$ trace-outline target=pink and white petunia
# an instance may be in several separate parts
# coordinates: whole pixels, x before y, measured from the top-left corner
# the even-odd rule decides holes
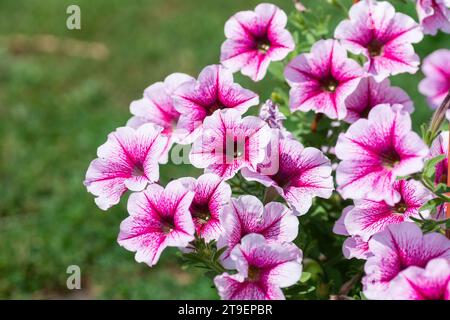
[[[223,227],[223,231],[218,241],[217,246],[219,248],[227,247],[221,258],[226,268],[233,268],[234,264],[230,256],[234,248],[241,240],[241,238],[248,234],[255,233],[262,235],[270,242],[278,242],[280,243],[293,241],[298,236],[298,220],[287,207],[278,202],[270,202],[264,206],[260,200],[254,196],[248,195],[238,197],[237,199],[232,197],[230,205],[225,206],[220,216],[220,221]]]
[[[385,230],[373,236],[369,242],[369,249],[373,255],[367,259],[365,266],[365,271],[366,275],[363,279],[363,291],[365,296],[370,299],[385,299],[391,282],[398,274],[409,267],[414,266],[424,268],[431,259],[439,258],[450,259],[450,241],[444,235],[437,233],[429,233],[424,235],[421,230],[416,224],[409,222],[387,226]]]
[[[89,192],[96,196],[95,201],[98,207],[103,210],[106,210],[119,202],[121,197],[127,190],[136,191],[140,191],[144,189],[148,183],[152,183],[158,181],[159,177],[159,169],[158,160],[164,150],[167,143],[167,138],[161,134],[162,128],[152,124],[146,124],[136,129],[126,127],[122,127],[111,133],[108,136],[107,142],[99,147],[97,151],[98,158],[91,162],[86,174],[84,184]]]
[[[450,90],[450,49],[439,49],[430,54],[423,60],[422,71],[425,75],[425,77],[419,84],[419,92],[426,96],[429,104],[433,109],[438,107],[444,100],[444,99]]]
[[[233,72],[241,70],[242,74],[248,76],[254,81],[258,81],[264,78],[268,67],[271,61],[278,61],[284,59],[288,53],[294,50],[295,46],[294,40],[289,32],[286,28],[287,20],[286,14],[279,8],[272,4],[264,3],[257,6],[254,11],[242,11],[237,13],[226,22],[225,27],[225,35],[227,39],[222,45],[221,50],[221,63]]]
[[[211,65],[204,68],[198,77],[198,80],[192,80],[184,83],[175,91],[173,96],[175,108],[181,115],[178,122],[178,129],[188,134],[184,142],[192,142],[201,132],[203,121],[217,110],[222,109],[232,109],[237,111],[241,114],[245,113],[249,107],[259,104],[259,99],[258,95],[251,91],[243,88],[233,80],[233,75],[231,71],[219,65]]]
[[[416,5],[417,12],[419,19],[424,34],[436,35],[439,29],[440,30],[446,33],[450,33],[450,0],[417,0]]]
[[[176,130],[177,124],[180,114],[175,108],[172,97],[174,91],[182,84],[188,81],[192,81],[194,79],[186,74],[178,73],[174,73],[165,78],[164,82],[156,82],[144,90],[143,98],[132,102],[130,106],[130,110],[133,115],[126,124],[136,129],[143,124],[148,123],[153,123],[163,128],[162,134],[168,137],[166,149],[160,162],[163,163],[167,162],[167,156],[171,147],[174,142],[181,143],[185,134],[179,130]]]
[[[367,259],[371,255],[369,249],[368,245],[368,241],[363,240],[360,236],[351,236],[348,232],[345,226],[344,221],[349,211],[353,209],[353,206],[348,206],[344,208],[341,216],[335,223],[333,230],[334,233],[339,235],[348,236],[344,242],[342,247],[342,251],[345,258],[349,259],[353,258],[360,259]]]
[[[275,156],[266,156],[269,160],[257,166],[256,170],[244,169],[240,172],[244,178],[250,181],[255,181],[259,182],[267,187],[273,187],[295,210],[298,215],[305,214],[311,206],[313,197],[329,198],[334,188],[333,179],[331,175],[332,171],[330,160],[318,149],[310,147],[304,148],[301,143],[293,139],[280,139],[274,147],[278,149],[278,153],[274,153]],[[265,170],[270,167],[279,169],[268,174],[269,170]],[[274,166],[273,162],[277,162]]]
[[[262,236],[258,234],[249,234],[242,239],[241,244],[236,246],[231,253],[231,258],[234,262],[238,273],[232,275],[225,273],[215,277],[214,282],[218,290],[219,296],[224,300],[281,300],[285,299],[284,295],[281,288],[292,286],[300,279],[302,271],[302,254],[301,250],[291,243],[270,243]]]
[[[211,116],[205,119],[203,126],[203,134],[194,141],[189,157],[191,164],[198,168],[206,168],[206,172],[212,172],[225,179],[231,178],[242,168],[249,167],[247,168],[256,169],[257,164],[262,162],[265,156],[266,146],[270,142],[271,130],[267,124],[259,118],[254,116],[241,117],[240,113],[234,110],[221,110],[216,112]]]
[[[369,76],[361,80],[358,86],[352,94],[347,98],[345,102],[347,110],[347,115],[344,120],[349,123],[353,123],[361,118],[367,118],[368,115],[371,109],[377,105],[382,104],[399,104],[403,105],[403,110],[412,113],[414,109],[413,107],[413,103],[407,93],[399,87],[394,87],[390,86],[390,80],[386,79],[378,83],[373,77]]]
[[[373,235],[385,229],[388,225],[400,223],[406,221],[411,221],[410,217],[419,218],[420,214],[427,219],[429,212],[427,211],[420,212],[420,207],[433,198],[432,194],[418,181],[410,180],[398,180],[393,183],[393,188],[400,196],[400,200],[393,205],[391,205],[382,200],[378,201],[367,199],[359,199],[354,201],[354,208],[349,211],[345,219],[345,226],[349,234],[362,237],[366,242]]]
[[[366,198],[377,201],[384,200],[391,206],[400,200],[400,193],[392,186],[397,177],[409,175],[422,170],[424,159],[428,153],[428,148],[418,135],[412,131],[410,115],[402,110],[402,105],[392,105],[383,104],[375,107],[371,110],[367,119],[360,119],[351,125],[346,133],[341,133],[338,139],[335,150],[337,157],[341,160],[336,171],[337,189],[344,198],[359,199]]]
[[[420,60],[417,54],[415,54],[412,44],[422,41],[423,35],[419,25],[410,17],[402,13],[397,13],[392,5],[385,1],[380,2],[373,0],[362,0],[352,6],[349,12],[350,19],[342,21],[337,27],[335,31],[335,38],[341,41],[343,46],[355,54],[363,54],[368,60],[365,64],[366,71],[374,76],[378,82],[391,75],[407,72],[412,73],[417,72]]]
[[[223,229],[220,223],[220,214],[224,208],[225,205],[229,204],[232,192],[230,186],[215,174],[208,173],[202,175],[196,179],[188,177],[179,179],[186,186],[195,193],[194,198],[190,207],[190,211],[193,219],[197,234],[208,242],[212,240],[217,240]]]
[[[309,111],[312,110],[317,113],[323,113],[331,119],[345,119],[347,111],[345,104],[345,100],[356,88],[363,74],[362,68],[353,60],[347,57],[347,52],[336,40],[320,40],[312,46],[310,53],[302,54],[293,59],[286,67],[284,73],[287,81],[291,87],[290,94],[290,106],[291,110]]]
[[[446,259],[438,258],[429,261],[425,268],[423,268],[412,266],[401,272],[395,279],[391,281],[387,294],[387,298],[393,300],[450,300],[450,260]]]
[[[430,148],[430,153],[427,159],[431,159],[441,155],[445,155],[445,158],[435,165],[435,184],[443,183],[447,183],[448,173],[448,157],[449,135],[449,131],[442,131],[434,140]],[[438,206],[437,211],[434,218],[438,220],[445,219],[445,204],[441,204],[443,205]]]
[[[149,185],[145,191],[131,194],[128,203],[128,209],[129,217],[122,221],[118,238],[118,243],[126,249],[136,253],[135,258],[137,262],[143,262],[151,266],[157,263],[162,252],[167,247],[176,247],[183,248],[187,246],[190,241],[194,240],[195,227],[189,209],[193,199],[194,193],[190,191],[179,181],[176,180],[169,183],[165,189],[159,185],[155,184]]]

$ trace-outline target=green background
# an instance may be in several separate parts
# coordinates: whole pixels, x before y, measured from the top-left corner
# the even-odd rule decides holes
[[[130,116],[128,108],[131,101],[141,97],[143,89],[173,72],[183,72],[196,76],[205,65],[218,63],[225,21],[236,11],[254,8],[260,1],[226,0],[171,0],[129,1],[1,0],[0,6],[0,298],[64,298],[201,299],[218,298],[209,280],[196,271],[181,269],[173,250],[165,251],[158,265],[151,269],[134,261],[134,254],[119,247],[116,242],[120,221],[126,218],[125,201],[105,213],[97,208],[82,183],[88,164],[96,155],[96,148],[105,141],[107,134],[125,123]],[[109,56],[102,60],[69,55],[63,50],[44,52],[34,45],[22,45],[21,39],[39,34],[51,34],[61,40],[70,39],[99,42],[108,48]],[[405,89],[415,101],[416,111],[413,116],[415,125],[428,120],[431,113],[423,98],[417,91],[417,85],[423,76],[419,71],[416,75],[405,74],[394,78],[393,83]],[[441,34],[435,38],[428,37],[415,47],[422,58],[438,48],[448,46],[448,39]],[[274,82],[269,76],[257,85],[237,74],[235,79],[243,85],[259,92],[263,101],[270,95]],[[69,291],[66,287],[66,267],[77,264],[82,270],[82,290]],[[66,7],[77,3],[81,8],[81,30],[66,30]],[[311,10],[330,10],[337,21],[343,13],[325,1],[302,1]],[[162,170],[162,182],[187,174],[186,168],[167,165]],[[417,19],[413,4],[405,5],[393,0],[397,6]],[[273,1],[288,12],[294,10],[291,0]]]

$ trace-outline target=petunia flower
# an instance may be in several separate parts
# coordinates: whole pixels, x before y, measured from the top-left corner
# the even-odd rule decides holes
[[[223,227],[223,231],[218,241],[217,246],[219,248],[227,247],[221,258],[226,268],[233,268],[233,262],[230,255],[234,248],[241,240],[241,238],[248,234],[255,233],[262,235],[270,242],[288,242],[292,241],[297,237],[298,231],[298,220],[287,207],[280,203],[276,202],[270,202],[264,206],[260,200],[254,196],[248,195],[232,198],[230,204],[225,207],[220,216],[220,221]]]
[[[257,166],[256,170],[244,169],[240,172],[244,178],[250,181],[255,181],[259,182],[267,187],[272,187],[296,210],[296,214],[302,215],[306,213],[311,206],[313,197],[329,198],[334,188],[333,181],[331,174],[332,170],[330,161],[320,150],[310,147],[304,148],[301,143],[293,139],[280,139],[275,148],[279,148],[275,156],[270,157],[271,161],[267,161]],[[268,167],[278,168],[267,175]],[[275,166],[272,162],[276,162]]]
[[[175,180],[169,183],[165,189],[159,185],[155,184],[149,185],[146,190],[138,193],[134,193],[130,195],[127,208],[129,215],[120,225],[120,232],[118,238],[118,243],[126,249],[136,253],[135,258],[137,262],[143,262],[150,266],[156,265],[162,252],[167,247],[176,247],[183,248],[187,246],[190,241],[194,240],[194,234],[195,230],[193,221],[189,210],[194,196],[193,192],[188,190],[180,181]]]
[[[341,41],[344,47],[355,54],[363,54],[368,60],[365,64],[366,71],[374,76],[378,82],[389,76],[405,72],[414,73],[418,70],[420,59],[415,53],[412,44],[422,41],[423,35],[419,25],[410,17],[402,13],[397,13],[392,5],[385,1],[380,2],[373,0],[362,0],[352,6],[349,12],[350,19],[342,21],[335,30],[335,38]]]
[[[419,218],[420,208],[427,202],[432,199],[432,195],[420,182],[412,180],[398,180],[393,183],[393,188],[400,196],[400,200],[393,205],[391,205],[382,200],[378,201],[367,199],[359,199],[354,201],[354,208],[348,212],[344,222],[347,230],[352,235],[361,236],[366,242],[373,235],[385,229],[388,225],[400,223],[404,221],[411,221],[410,217]],[[422,211],[421,215],[426,218],[428,215],[428,211]]]
[[[366,297],[370,299],[385,299],[391,281],[401,272],[409,267],[414,266],[424,268],[431,259],[439,258],[450,259],[450,241],[444,235],[437,233],[429,233],[424,235],[421,230],[416,224],[409,222],[402,223],[387,226],[385,230],[373,236],[369,243],[369,249],[373,255],[367,259],[365,266],[365,271],[366,275],[363,279],[363,292]]]
[[[256,170],[256,165],[264,160],[266,146],[270,142],[271,130],[265,122],[259,118],[254,116],[249,116],[242,118],[240,114],[234,110],[221,110],[216,112],[211,116],[205,119],[203,126],[203,134],[194,141],[189,157],[191,164],[198,168],[206,168],[206,172],[212,172],[225,179],[231,178],[242,168],[248,167]]]
[[[413,107],[413,103],[405,91],[398,87],[394,87],[390,86],[390,80],[386,79],[378,83],[374,78],[369,76],[361,80],[358,86],[352,94],[347,98],[345,102],[347,110],[347,115],[344,120],[349,123],[353,123],[361,118],[367,118],[368,115],[371,109],[377,105],[382,104],[399,104],[403,105],[403,110],[412,113],[414,109]]]
[[[184,185],[195,193],[194,198],[190,207],[190,211],[193,219],[197,234],[208,242],[212,240],[217,240],[223,229],[220,223],[219,217],[225,205],[229,204],[232,192],[230,186],[215,174],[208,173],[202,175],[196,179],[190,177],[179,179]]]
[[[436,35],[439,29],[446,33],[450,33],[450,0],[417,0],[416,5],[417,12],[422,29],[424,34]]]
[[[232,275],[225,273],[215,277],[214,282],[218,290],[219,296],[224,300],[281,300],[285,299],[284,295],[281,289],[287,287],[294,285],[301,277],[302,267],[301,262],[302,258],[302,254],[301,250],[291,243],[270,243],[262,236],[258,234],[249,234],[242,239],[241,244],[236,246],[233,250],[231,257],[235,263],[238,273]]]
[[[360,236],[351,236],[347,230],[344,222],[348,212],[354,208],[354,206],[348,206],[343,209],[342,214],[339,219],[335,222],[333,229],[333,233],[340,235],[347,236],[347,238],[344,242],[342,247],[342,251],[345,258],[348,259],[356,258],[357,259],[367,259],[371,254],[368,245],[368,241],[363,240]]]
[[[445,155],[445,158],[435,165],[435,184],[443,183],[447,183],[448,171],[448,157],[449,135],[449,131],[443,131],[433,141],[431,146],[429,155],[426,159],[431,159],[441,155]],[[437,207],[437,211],[434,218],[438,220],[445,219],[445,208],[446,204],[443,204]]]
[[[211,65],[204,68],[198,77],[198,80],[192,80],[183,84],[175,91],[173,96],[175,108],[181,115],[178,122],[178,129],[188,134],[185,140],[186,143],[191,142],[201,133],[203,121],[217,110],[222,109],[232,109],[237,111],[241,114],[245,113],[250,106],[256,105],[260,102],[258,95],[251,91],[243,88],[233,80],[233,75],[231,71],[219,65]]]
[[[98,207],[103,210],[106,210],[120,201],[120,197],[128,190],[135,191],[140,191],[144,189],[148,183],[152,183],[158,181],[159,177],[159,168],[158,161],[167,143],[167,137],[161,135],[162,128],[152,124],[146,124],[136,129],[126,127],[122,127],[111,133],[108,136],[107,142],[99,147],[97,151],[98,158],[91,162],[87,171],[84,184],[89,192],[96,196],[95,201]]]
[[[391,281],[387,294],[387,298],[391,300],[450,300],[450,260],[441,258],[437,258],[428,262],[425,268],[423,268],[412,266],[401,272],[395,279]]]
[[[422,71],[425,75],[425,77],[419,84],[419,92],[426,96],[429,104],[432,108],[437,108],[444,100],[444,99],[450,90],[450,49],[439,49],[430,54],[423,60]]]
[[[167,145],[159,162],[166,163],[168,159],[168,153],[171,147],[174,142],[181,143],[186,133],[176,129],[180,113],[175,109],[172,97],[174,91],[182,84],[188,81],[192,81],[193,78],[185,74],[179,73],[175,73],[170,75],[162,82],[155,83],[145,89],[143,98],[132,102],[130,106],[130,110],[133,115],[126,125],[136,129],[143,124],[148,123],[153,123],[163,128],[162,134],[168,137]]]
[[[284,59],[288,53],[294,50],[295,46],[294,40],[289,32],[286,28],[287,20],[286,14],[279,8],[272,4],[264,3],[258,5],[254,11],[242,11],[237,13],[226,22],[225,27],[225,35],[227,39],[222,45],[221,50],[221,63],[233,72],[241,70],[242,74],[248,76],[254,81],[258,81],[264,78],[268,67],[271,61],[278,61]]]
[[[337,189],[344,198],[358,199],[367,198],[377,201],[384,200],[389,204],[394,204],[400,200],[400,193],[393,188],[393,184],[397,177],[404,176],[420,171],[423,167],[423,161],[428,152],[428,148],[418,135],[411,130],[411,119],[409,114],[402,111],[402,105],[391,105],[383,104],[375,107],[371,110],[367,119],[360,119],[351,125],[346,133],[341,133],[338,139],[335,151],[338,158],[342,160],[339,164],[336,173]]]
[[[332,119],[344,119],[346,115],[345,99],[355,90],[363,74],[362,68],[353,60],[347,57],[347,52],[336,40],[320,40],[312,46],[310,53],[302,54],[293,59],[286,67],[284,73],[287,81],[291,87],[289,103],[291,110],[307,111],[312,110],[317,113],[323,113]]]

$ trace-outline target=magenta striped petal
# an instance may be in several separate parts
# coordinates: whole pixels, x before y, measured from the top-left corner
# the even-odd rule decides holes
[[[99,147],[97,152],[98,158],[92,161],[87,171],[84,183],[88,191],[97,197],[95,200],[100,209],[106,210],[119,202],[122,195],[126,190],[139,191],[143,190],[147,184],[159,180],[159,170],[158,161],[167,143],[167,138],[161,134],[162,128],[153,124],[145,124],[137,129],[133,129],[129,127],[123,127],[119,128],[114,132],[109,134],[107,142]]]
[[[232,275],[225,273],[216,277],[214,281],[222,300],[281,300],[286,299],[280,288],[288,287],[296,283],[300,278],[302,270],[301,262],[302,258],[302,252],[294,245],[290,243],[270,243],[262,236],[258,234],[249,234],[243,238],[241,244],[236,246],[233,251],[231,256],[239,273]]]
[[[221,51],[221,63],[233,72],[240,70],[243,74],[248,76],[254,81],[258,81],[264,78],[268,67],[271,61],[278,61],[284,59],[288,53],[294,50],[295,45],[292,37],[288,30],[286,30],[287,17],[285,13],[275,5],[263,3],[257,6],[254,11],[242,11],[237,13],[226,22],[225,27],[225,35],[228,39],[222,44]]]
[[[187,246],[190,241],[194,240],[194,225],[189,208],[195,194],[184,187],[180,181],[175,180],[168,184],[165,189],[157,184],[152,184],[144,191],[130,195],[128,203],[128,208],[129,217],[124,220],[121,224],[118,239],[118,243],[126,249],[136,253],[135,258],[137,262],[143,262],[151,266],[155,265],[159,259],[161,252],[168,246],[183,248]]]
[[[291,87],[290,94],[290,106],[291,110],[309,111],[312,110],[317,113],[323,113],[332,119],[344,119],[347,113],[345,102],[346,98],[355,90],[363,74],[361,67],[354,60],[347,58],[347,54],[344,48],[336,40],[320,40],[312,46],[310,53],[300,55],[293,59],[286,67],[284,73],[287,81]]]
[[[406,72],[415,73],[418,69],[420,61],[419,57],[415,54],[412,44],[422,41],[423,35],[419,25],[410,17],[402,13],[396,13],[394,7],[387,1],[362,0],[351,7],[349,14],[350,19],[342,21],[335,30],[335,38],[341,41],[343,45],[350,51],[356,54],[362,54],[367,57],[367,61],[365,65],[365,69],[376,78],[377,81],[381,81],[390,75]]]

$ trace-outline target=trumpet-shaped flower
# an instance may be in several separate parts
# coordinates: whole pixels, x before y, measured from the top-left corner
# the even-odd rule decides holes
[[[219,220],[220,214],[224,208],[225,205],[229,204],[231,197],[231,190],[230,186],[215,174],[202,174],[198,179],[190,178],[183,178],[179,180],[196,194],[195,195],[190,207],[190,211],[193,219],[197,234],[208,242],[212,240],[217,240],[222,231],[222,227]]]
[[[369,76],[370,77],[363,78],[354,92],[346,100],[347,115],[344,120],[349,123],[353,123],[361,118],[367,118],[368,115],[371,109],[377,105],[382,104],[399,104],[403,105],[403,110],[412,113],[413,111],[413,103],[405,91],[400,88],[390,86],[390,80],[386,79],[378,83],[374,78]]]
[[[290,106],[291,110],[307,111],[312,110],[317,113],[323,113],[332,119],[342,119],[346,117],[345,99],[355,90],[363,74],[362,68],[353,60],[347,57],[347,52],[336,40],[320,40],[312,46],[310,53],[300,55],[293,59],[285,68],[285,77],[291,87],[290,94]]]
[[[405,72],[414,73],[418,70],[420,59],[415,53],[412,44],[422,41],[423,35],[419,25],[410,17],[401,13],[396,13],[394,7],[386,1],[380,2],[373,0],[362,0],[352,6],[349,13],[350,19],[342,21],[337,27],[335,31],[335,38],[341,40],[342,44],[350,51],[356,54],[363,54],[368,60],[365,65],[365,69],[379,81],[389,76]]]
[[[343,211],[341,216],[335,223],[333,230],[334,233],[339,235],[348,236],[344,242],[342,247],[342,251],[345,258],[349,259],[353,258],[360,259],[367,259],[371,255],[369,249],[368,245],[368,241],[363,240],[360,236],[351,236],[347,230],[344,222],[348,212],[354,208],[353,206],[347,206]]]
[[[135,258],[137,262],[143,262],[151,266],[156,264],[163,250],[167,247],[178,247],[183,248],[187,246],[190,241],[194,240],[194,234],[195,230],[193,221],[189,210],[194,196],[194,192],[187,190],[180,181],[175,180],[169,183],[165,189],[159,185],[155,184],[149,185],[147,189],[141,192],[131,194],[128,203],[128,209],[129,217],[122,221],[118,238],[118,243],[126,249],[136,253]]]
[[[392,206],[382,200],[377,201],[366,199],[354,200],[355,207],[348,212],[344,222],[347,230],[352,235],[361,236],[366,242],[373,235],[385,229],[388,225],[400,223],[404,221],[411,221],[410,217],[419,218],[419,209],[428,201],[432,199],[432,194],[419,182],[412,180],[398,180],[393,183],[393,188],[400,196],[400,200]],[[421,211],[422,216],[427,217],[428,212]]]
[[[436,35],[439,29],[446,33],[450,33],[450,0],[417,0],[416,5],[417,12],[422,29],[425,34]]]
[[[450,300],[450,260],[446,259],[438,258],[429,261],[425,268],[423,268],[412,266],[401,272],[395,279],[391,281],[387,294],[387,298],[393,300]]]
[[[234,248],[241,240],[241,238],[248,234],[255,233],[262,235],[270,242],[279,242],[279,243],[292,241],[297,237],[298,231],[298,220],[287,207],[280,203],[276,202],[271,202],[264,206],[259,199],[254,196],[246,195],[238,198],[232,198],[230,205],[226,206],[220,216],[220,221],[224,231],[219,239],[217,244],[218,248],[222,248],[226,246],[227,248],[221,257],[225,267],[229,268],[233,268],[233,261],[230,256]]]
[[[250,116],[242,118],[240,114],[234,110],[222,110],[215,113],[204,121],[204,125],[203,134],[194,141],[189,157],[191,164],[198,168],[206,168],[208,172],[212,172],[225,179],[232,178],[241,168],[248,167],[252,169],[256,169],[257,164],[264,160],[266,146],[270,142],[271,130],[265,122],[258,117]]]
[[[373,236],[369,242],[369,249],[373,255],[367,259],[365,266],[365,271],[366,275],[363,279],[364,295],[370,299],[385,299],[391,282],[398,274],[409,267],[414,266],[424,268],[431,259],[439,258],[450,259],[450,241],[444,235],[437,233],[429,233],[424,235],[421,230],[416,224],[409,222],[401,223],[387,226],[385,230]]]
[[[371,110],[367,119],[360,119],[351,125],[346,133],[340,133],[335,151],[338,158],[342,160],[338,166],[336,173],[336,178],[338,186],[338,190],[344,198],[360,199],[365,198],[377,201],[384,200],[391,206],[400,200],[400,193],[392,186],[397,177],[411,174],[420,171],[423,166],[423,161],[428,152],[428,148],[416,133],[411,130],[411,122],[410,115],[402,111],[402,105],[378,105]]]
[[[211,65],[204,68],[200,74],[197,80],[193,80],[183,83],[174,93],[173,97],[176,110],[181,114],[178,123],[178,129],[188,134],[184,142],[192,142],[201,132],[203,121],[217,110],[222,109],[232,109],[237,111],[241,114],[245,113],[250,106],[256,105],[260,102],[258,95],[249,90],[243,88],[233,80],[233,74],[227,69],[219,65]]]
[[[330,161],[320,150],[310,147],[304,148],[301,143],[293,139],[281,139],[274,147],[279,149],[272,155],[266,157],[269,160],[257,166],[256,170],[247,169],[243,169],[241,173],[245,179],[259,182],[267,187],[273,187],[295,210],[297,214],[305,214],[309,209],[315,196],[326,198],[330,197],[334,188],[331,174],[332,170]],[[267,174],[269,167],[274,169]]]
[[[148,183],[156,182],[159,178],[159,168],[158,161],[167,144],[167,137],[161,135],[162,128],[152,124],[146,124],[136,129],[125,127],[118,128],[115,132],[109,134],[107,142],[99,147],[97,151],[98,158],[92,161],[87,171],[84,183],[88,191],[96,196],[95,202],[101,210],[106,210],[119,202],[122,195],[127,190],[136,191],[140,191],[144,189]]]
[[[175,73],[170,75],[162,82],[155,83],[145,89],[143,98],[132,102],[129,109],[134,116],[127,121],[127,126],[137,128],[143,124],[148,123],[153,123],[163,128],[162,134],[168,137],[167,145],[160,161],[162,163],[167,163],[168,153],[174,142],[181,143],[186,134],[176,129],[180,113],[175,110],[172,97],[174,91],[182,84],[194,79],[186,74],[179,73]]]
[[[302,270],[301,262],[302,258],[302,254],[301,250],[291,243],[270,243],[262,236],[258,234],[249,234],[242,239],[241,244],[236,246],[231,254],[231,258],[235,263],[238,273],[232,275],[225,273],[215,277],[214,282],[218,290],[219,296],[224,300],[281,300],[285,299],[284,295],[281,288],[288,287],[295,284],[300,278]]]
[[[450,49],[439,49],[427,56],[424,60],[422,66],[422,71],[425,75],[425,78],[419,84],[419,92],[426,96],[429,104],[432,108],[437,108],[444,100],[444,99],[450,90]]]
[[[278,61],[284,59],[288,53],[294,50],[295,46],[294,40],[288,30],[285,28],[287,23],[287,15],[279,8],[272,4],[263,3],[257,6],[254,11],[242,11],[237,13],[226,22],[225,27],[225,35],[227,39],[223,44],[221,50],[221,63],[233,72],[241,70],[242,74],[249,76],[254,81],[258,81],[264,78],[268,67],[271,61]]]

